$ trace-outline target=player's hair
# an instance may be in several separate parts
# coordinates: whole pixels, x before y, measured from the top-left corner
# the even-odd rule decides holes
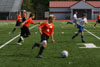
[[[31,13],[29,17],[35,16],[35,14]]]
[[[53,15],[49,15],[49,18],[47,19],[54,19],[56,17]]]

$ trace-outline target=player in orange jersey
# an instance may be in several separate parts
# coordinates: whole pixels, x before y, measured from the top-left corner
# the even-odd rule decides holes
[[[15,32],[16,28],[20,27],[20,25],[22,22],[21,12],[19,10],[17,17],[16,24],[14,28],[11,33],[14,33]]]
[[[99,15],[98,14],[97,19],[96,24],[95,24],[94,23],[94,27],[95,29],[96,25],[97,24],[99,23],[100,23],[100,12]]]
[[[23,16],[22,20],[23,22],[26,21],[26,14],[25,10]]]
[[[35,22],[31,19],[34,19],[35,15],[34,14],[30,14],[30,16],[26,21],[21,24],[22,25],[20,37],[17,44],[19,45],[23,45],[22,44],[21,42],[25,40],[23,39],[29,37],[30,33],[29,29],[29,25],[32,24],[37,25],[35,24],[40,24],[40,22],[38,23],[33,23]]]
[[[32,47],[32,49],[37,46],[38,48],[39,46],[40,50],[37,56],[35,57],[39,58],[43,58],[43,56],[41,56],[43,52],[44,48],[46,48],[48,39],[49,39],[50,36],[53,44],[54,42],[55,44],[55,41],[53,37],[54,29],[54,24],[53,23],[55,19],[55,16],[54,15],[50,15],[48,19],[48,22],[45,22],[39,26],[39,31],[41,35],[41,44],[35,43]]]

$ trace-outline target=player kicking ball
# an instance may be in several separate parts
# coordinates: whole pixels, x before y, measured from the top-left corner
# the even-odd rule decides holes
[[[96,24],[94,24],[94,29],[99,22],[100,24],[100,12],[99,15],[98,14]]]
[[[53,23],[55,19],[55,16],[54,15],[50,15],[48,19],[48,22],[45,22],[39,26],[39,30],[41,37],[41,44],[37,43],[35,43],[32,47],[33,50],[35,46],[36,47],[39,47],[40,49],[40,50],[37,56],[35,57],[39,58],[43,58],[43,56],[41,56],[43,52],[47,45],[47,40],[48,42],[49,37],[51,37],[52,43],[55,43],[55,41],[53,37],[53,32],[54,34],[53,30],[54,32],[54,24]]]
[[[30,14],[30,16],[26,21],[21,24],[21,26],[22,24],[20,37],[17,44],[19,45],[23,45],[22,44],[21,42],[25,40],[23,39],[29,37],[30,33],[29,29],[29,25],[32,24],[37,25],[35,24],[40,24],[40,21],[39,23],[35,23],[33,22],[35,21],[31,20],[35,18],[35,15],[34,14]]]
[[[86,15],[84,14],[82,14],[82,17],[77,19],[77,26],[79,30],[72,38],[73,39],[79,35],[80,32],[81,34],[81,39],[83,43],[85,43],[84,39],[84,35],[83,28],[84,30],[84,25],[88,23],[87,20]]]

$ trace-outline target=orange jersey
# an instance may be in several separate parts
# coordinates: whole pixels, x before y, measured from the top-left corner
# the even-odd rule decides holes
[[[34,20],[33,22],[32,18],[28,18],[25,22],[26,22],[24,25],[24,26],[29,27],[30,24],[34,24]]]
[[[50,36],[54,31],[54,24],[49,24],[46,22],[42,24],[39,26],[39,29],[42,29],[42,32],[47,35]]]
[[[100,15],[99,16],[98,14],[97,19],[100,20]]]
[[[23,16],[23,18],[26,18],[26,13],[24,13]]]
[[[22,19],[20,13],[17,17],[17,21],[19,22],[23,21],[20,19]]]

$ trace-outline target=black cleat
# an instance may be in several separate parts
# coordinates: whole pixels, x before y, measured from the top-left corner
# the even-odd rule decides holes
[[[72,39],[76,38],[74,37],[73,35]]]
[[[33,48],[37,46],[36,42],[32,47],[32,49],[35,49]]]
[[[43,58],[43,56],[39,55],[37,56],[35,57],[37,58]]]
[[[82,39],[82,43],[85,43],[84,39],[83,41]]]

